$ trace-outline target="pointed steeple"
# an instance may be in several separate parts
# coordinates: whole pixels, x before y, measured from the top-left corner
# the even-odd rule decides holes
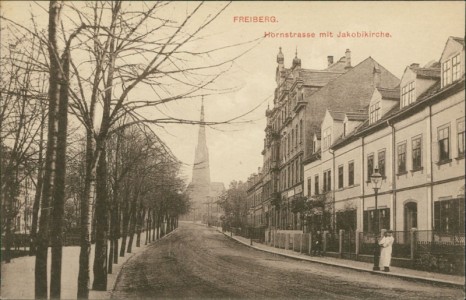
[[[192,183],[199,185],[206,185],[210,186],[210,174],[209,155],[207,146],[204,115],[204,102],[202,97],[201,111],[200,116],[200,121],[198,137],[198,142],[195,150],[195,154],[193,170]]]
[[[283,65],[284,63],[284,56],[282,52],[282,47],[279,47],[279,53],[277,55],[277,62],[279,65]]]
[[[295,54],[295,58],[293,60],[292,65],[294,69],[297,66],[301,67],[301,60],[302,59],[298,58],[297,53],[297,48],[296,46]]]

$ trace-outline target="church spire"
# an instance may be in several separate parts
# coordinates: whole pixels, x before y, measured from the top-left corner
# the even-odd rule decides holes
[[[200,118],[200,122],[198,136],[198,142],[195,151],[195,156],[193,170],[193,174],[192,183],[199,184],[210,185],[210,172],[209,155],[207,146],[205,125],[204,101],[203,97],[202,100]]]

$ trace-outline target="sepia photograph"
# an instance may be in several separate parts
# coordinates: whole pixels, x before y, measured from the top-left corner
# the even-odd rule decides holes
[[[465,299],[465,3],[461,1],[223,1],[21,1],[0,1],[0,164],[1,248],[0,299]]]

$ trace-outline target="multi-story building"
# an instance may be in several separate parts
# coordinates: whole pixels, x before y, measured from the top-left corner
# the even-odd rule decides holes
[[[258,168],[258,174],[254,173],[248,178],[247,185],[247,201],[248,213],[247,220],[248,226],[255,227],[262,227],[267,226],[266,219],[266,208],[262,205],[263,199],[263,175],[260,168]]]
[[[306,107],[310,96],[332,80],[351,69],[350,58],[350,51],[334,64],[332,55],[328,57],[328,67],[322,70],[305,69],[301,67],[301,62],[296,53],[291,68],[285,68],[284,61],[284,56],[280,48],[277,58],[277,64],[275,80],[277,85],[274,97],[274,106],[266,111],[267,122],[263,153],[264,157],[263,177],[264,210],[267,210],[268,223],[275,228],[287,229],[300,227],[299,218],[292,214],[290,208],[292,198],[302,195],[302,188],[303,180],[302,165],[306,135],[305,129]]]
[[[464,232],[464,145],[465,141],[464,124],[465,117],[464,72],[464,39],[450,37],[447,42],[439,62],[430,63],[423,67],[413,64],[406,68],[399,87],[390,89],[375,87],[364,112],[359,113],[327,110],[321,126],[321,147],[310,148],[313,154],[304,167],[305,178],[308,182],[304,192],[311,197],[324,190],[330,203],[331,228],[372,232],[382,228],[405,232],[413,228],[441,233]],[[371,181],[371,176],[376,168],[382,176],[382,184],[378,192],[377,203]]]
[[[268,108],[266,112],[267,122],[263,153],[262,203],[257,203],[265,214],[267,219],[266,223],[274,228],[287,229],[295,229],[302,228],[302,217],[292,212],[293,200],[304,196],[304,179],[303,162],[312,158],[316,152],[311,150],[320,146],[320,133],[319,126],[326,108],[338,109],[353,107],[356,111],[367,105],[374,86],[391,89],[398,85],[399,80],[370,57],[353,68],[351,64],[351,52],[347,49],[344,56],[334,63],[333,56],[328,56],[328,68],[321,70],[305,69],[301,67],[301,61],[295,53],[291,68],[284,68],[284,56],[280,48],[277,58],[276,85],[273,108]],[[325,135],[325,142],[330,137]],[[258,211],[258,207],[250,210]]]

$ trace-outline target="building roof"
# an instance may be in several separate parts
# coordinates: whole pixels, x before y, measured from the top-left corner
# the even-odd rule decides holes
[[[342,56],[338,61],[334,63],[329,66],[328,66],[326,70],[331,71],[338,71],[345,72],[347,71],[346,66],[346,56]]]
[[[348,119],[348,120],[353,121],[364,121],[368,118],[368,114],[363,112],[346,112],[345,114]]]
[[[344,73],[344,71],[334,71],[320,70],[304,69],[300,69],[299,72],[299,77],[303,80],[305,85],[318,86],[324,86],[329,82]]]
[[[435,79],[440,78],[440,68],[425,68],[411,67],[411,70],[416,73],[417,77],[419,77],[431,79]]]
[[[464,38],[450,36],[450,38],[463,45],[463,47],[465,43]]]
[[[328,110],[330,115],[331,115],[333,119],[339,121],[343,121],[345,117],[345,112],[341,111],[336,111]]]
[[[364,60],[320,89],[313,93],[309,98],[305,113],[306,113],[305,124],[306,128],[311,128],[310,133],[320,129],[319,127],[325,114],[326,109],[334,111],[350,111],[359,112],[369,104],[372,98],[376,84],[381,88],[390,89],[394,89],[399,86],[400,80],[372,58],[369,57]],[[310,147],[306,145],[305,152],[306,159],[310,155],[309,151]]]
[[[377,89],[380,93],[381,94],[383,99],[387,99],[398,100],[400,99],[400,92],[399,87],[394,88],[392,89],[382,88],[378,87]]]
[[[461,88],[464,90],[464,75],[462,80],[441,89],[440,81],[438,81],[430,87],[424,92],[420,95],[417,101],[410,105],[404,107],[400,109],[399,105],[396,105],[385,114],[383,115],[381,119],[371,125],[367,120],[359,127],[351,133],[345,137],[341,137],[332,144],[331,148],[338,148],[358,138],[366,132],[366,131],[376,127],[383,126],[387,126],[387,120],[394,120],[405,115],[405,113],[416,112],[418,106],[423,105],[436,98],[437,95],[446,92],[453,90],[457,90]]]

